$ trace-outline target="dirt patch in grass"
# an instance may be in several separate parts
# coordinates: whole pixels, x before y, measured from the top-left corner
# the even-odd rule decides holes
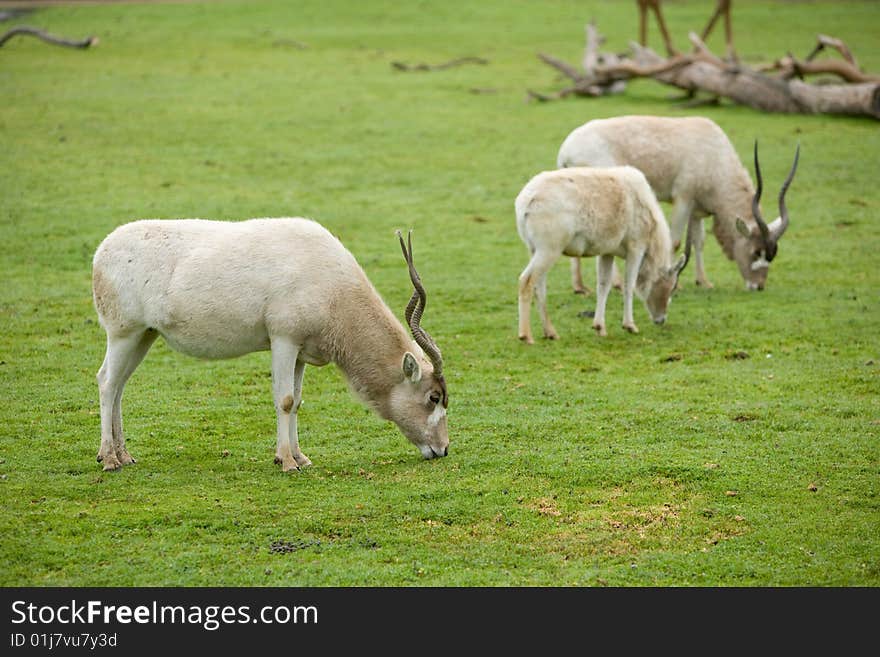
[[[269,553],[278,554],[289,553],[319,546],[322,544],[320,540],[314,539],[302,539],[290,540],[280,539],[272,541],[269,548]]]

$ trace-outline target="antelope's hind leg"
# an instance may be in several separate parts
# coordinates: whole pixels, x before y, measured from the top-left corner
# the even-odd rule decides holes
[[[570,271],[573,291],[575,294],[586,295],[592,294],[590,288],[585,285],[583,281],[581,269],[581,258],[576,256],[571,258],[570,267]]]
[[[519,339],[531,345],[534,341],[531,332],[530,321],[530,311],[532,296],[534,294],[545,337],[549,339],[558,339],[558,335],[549,318],[546,305],[547,298],[546,285],[546,277],[549,270],[560,256],[561,252],[537,250],[520,276],[519,281]]]
[[[99,391],[101,423],[101,442],[96,461],[102,462],[104,471],[116,470],[122,466],[136,462],[126,450],[123,429],[121,403],[124,386],[142,360],[157,337],[157,332],[148,329],[123,336],[112,336],[108,334],[105,358],[97,376]]]

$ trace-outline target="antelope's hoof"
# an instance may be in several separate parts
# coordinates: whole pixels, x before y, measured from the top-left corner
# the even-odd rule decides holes
[[[532,337],[528,335],[519,335],[519,340],[528,345],[534,344],[534,341]]]
[[[638,334],[639,333],[639,329],[638,328],[635,324],[623,324],[623,329],[629,332],[634,334]]]
[[[136,461],[124,448],[120,451],[117,451],[116,455],[119,462],[123,465],[127,465],[136,463]]]
[[[600,337],[604,337],[607,335],[605,326],[604,324],[600,324],[594,323],[593,328],[597,333]]]
[[[714,288],[714,285],[712,283],[705,279],[699,280],[700,279],[696,280],[696,285],[710,289]]]
[[[557,340],[559,339],[559,335],[554,331],[550,332],[546,332],[544,335],[545,339],[552,340]]]
[[[300,468],[310,467],[312,464],[311,460],[304,454],[300,454],[294,456],[295,461]]]

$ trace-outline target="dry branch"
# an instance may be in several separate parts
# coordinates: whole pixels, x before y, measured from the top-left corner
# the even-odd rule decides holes
[[[574,67],[554,57],[542,53],[538,53],[538,57],[547,64],[555,68],[574,81],[578,81],[584,78],[584,74],[579,71]]]
[[[639,64],[629,60],[623,60],[611,65],[598,67],[596,73],[606,78],[615,78],[626,77],[630,78],[641,77],[652,77],[673,71],[678,68],[689,65],[699,60],[695,57],[684,55],[675,55],[666,60],[648,64]]]
[[[26,35],[33,36],[51,44],[68,47],[84,49],[89,47],[98,43],[98,37],[90,36],[82,40],[72,40],[56,36],[37,28],[26,26],[19,26],[10,29],[0,37],[0,48],[13,37],[17,35]]]
[[[562,90],[553,94],[544,94],[531,90],[527,90],[528,98],[544,102],[572,95],[599,96],[621,93],[625,90],[626,82],[624,76],[616,76],[605,74],[605,68],[621,64],[618,55],[599,52],[599,47],[605,41],[593,22],[586,26],[586,43],[582,61],[583,73],[569,64],[549,55],[541,53],[537,56],[548,65],[555,68],[574,82],[574,86]]]
[[[397,70],[406,71],[432,71],[441,70],[470,63],[484,65],[488,64],[489,60],[479,57],[462,57],[443,63],[435,65],[423,64],[412,65],[397,61],[391,62],[391,66]]]
[[[790,79],[795,77],[802,78],[807,75],[831,74],[840,77],[846,82],[857,83],[872,82],[876,83],[880,82],[880,76],[865,74],[847,62],[838,60],[811,61],[805,60],[798,60],[789,54],[762,70],[774,70],[779,71],[779,78]]]
[[[599,48],[604,43],[604,39],[599,33],[594,20],[586,25],[585,32],[586,34],[584,54],[582,62],[582,67],[585,73],[588,73],[597,67],[599,60]]]
[[[799,60],[790,54],[777,60],[773,64],[761,67],[757,70],[763,71],[779,71],[779,77],[786,79],[797,77],[802,79],[806,75],[833,74],[848,82],[860,83],[865,82],[880,82],[880,76],[867,74],[861,71],[855,59],[847,45],[840,39],[820,34],[817,38],[817,44],[804,60]],[[839,52],[844,61],[832,60],[814,61],[816,55],[826,48],[830,48]]]
[[[817,45],[806,58],[806,61],[810,61],[820,52],[827,47],[837,50],[846,61],[858,70],[857,63],[850,50],[842,40],[825,35],[819,34],[817,37]]]
[[[587,25],[587,46],[584,57],[585,70],[581,72],[574,67],[548,54],[538,54],[540,59],[562,73],[573,82],[572,86],[552,95],[529,91],[530,97],[539,100],[550,100],[571,95],[599,96],[611,93],[627,80],[638,78],[649,78],[683,90],[691,97],[698,92],[704,92],[764,111],[787,113],[821,113],[872,116],[880,119],[880,77],[860,71],[850,50],[841,40],[819,34],[818,44],[805,60],[800,61],[789,55],[770,66],[753,69],[738,63],[727,62],[714,55],[696,33],[691,32],[689,36],[695,51],[688,55],[676,54],[665,59],[649,48],[631,42],[628,56],[605,55],[595,50],[600,38],[595,26]],[[818,73],[831,73],[843,78],[842,84],[814,84],[804,81],[804,76]],[[828,47],[837,50],[845,60],[815,60],[816,53]]]

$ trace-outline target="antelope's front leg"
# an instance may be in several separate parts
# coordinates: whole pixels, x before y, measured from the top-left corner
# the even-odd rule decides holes
[[[296,413],[298,409],[296,394],[296,385],[299,348],[286,338],[273,338],[271,342],[273,395],[277,420],[277,433],[275,462],[282,464],[282,470],[286,472],[300,468],[291,445],[295,444],[298,452],[298,438],[295,442],[290,438],[297,435],[297,426]],[[300,383],[302,377],[300,372]]]
[[[705,273],[703,257],[703,249],[705,238],[705,228],[702,218],[692,218],[690,221],[689,231],[691,235],[692,244],[694,251],[694,255],[696,279],[697,284],[706,288],[712,288],[713,284],[708,280]]]
[[[300,450],[298,442],[298,429],[297,425],[298,411],[302,402],[302,389],[305,367],[305,362],[297,359],[294,372],[294,405],[292,411],[288,437],[291,451],[296,462],[299,467],[304,467],[312,465],[311,460]]]
[[[624,287],[624,299],[623,328],[628,331],[635,334],[639,332],[633,317],[633,297],[638,274],[644,255],[643,251],[631,251],[627,253]]]
[[[607,336],[605,324],[605,310],[608,296],[610,292],[613,273],[614,257],[609,255],[600,255],[596,261],[596,267],[597,271],[596,278],[597,282],[596,287],[596,307],[594,316],[593,327],[597,332],[599,336]]]

